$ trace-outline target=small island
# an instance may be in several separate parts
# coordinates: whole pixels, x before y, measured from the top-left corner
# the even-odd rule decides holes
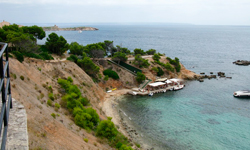
[[[60,28],[56,25],[48,27],[42,27],[44,31],[94,31],[99,30],[99,29],[92,27],[76,27],[64,28]]]

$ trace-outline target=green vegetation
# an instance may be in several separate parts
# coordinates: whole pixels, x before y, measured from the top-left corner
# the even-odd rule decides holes
[[[142,58],[140,54],[138,54],[135,56],[135,60],[133,62],[134,65],[139,66],[139,68],[144,68],[142,67],[147,68],[150,66],[150,65],[148,61],[149,60],[145,60],[147,59]]]
[[[142,83],[146,78],[144,74],[140,72],[137,72],[137,76],[136,79],[138,83]]]
[[[125,136],[118,132],[114,124],[111,120],[111,118],[108,118],[108,120],[103,120],[100,122],[99,116],[94,109],[90,107],[86,108],[85,107],[88,103],[88,102],[87,98],[82,97],[80,91],[76,85],[73,85],[73,81],[70,77],[66,80],[58,78],[58,82],[65,91],[63,94],[65,95],[62,98],[61,105],[62,107],[66,107],[72,115],[73,115],[75,124],[87,130],[92,130],[96,129],[96,135],[100,137],[106,138],[109,140],[109,144],[114,148],[119,141],[123,145],[119,147],[119,150],[122,146],[127,148],[129,143],[128,142],[127,138]]]
[[[56,118],[56,114],[54,113],[52,113],[51,116],[55,119]]]
[[[67,49],[68,51],[69,45],[66,40],[65,40],[63,36],[61,36],[59,37],[56,33],[52,33],[48,36],[47,40],[46,44],[45,42],[46,48],[47,48],[49,52],[54,53],[58,55],[62,55]]]
[[[109,77],[110,76],[106,75],[105,74],[104,81],[108,81]]]
[[[83,59],[79,59],[77,60],[77,64],[89,75],[92,77],[97,78],[97,76],[96,76],[98,73],[100,69],[97,65],[94,64],[92,60],[88,57],[84,57]]]
[[[53,93],[49,93],[48,96],[50,99],[50,100],[54,101],[54,94]]]
[[[104,75],[112,78],[118,80],[116,79],[120,79],[119,78],[118,74],[114,71],[110,69],[107,69],[103,71],[103,73]]]
[[[20,27],[15,24],[7,26],[3,26],[0,30],[0,42],[2,42],[11,43],[9,47],[10,52],[14,54],[17,59],[21,62],[24,60],[23,56],[28,57],[40,59],[47,60],[53,59],[53,57],[49,54],[40,46],[36,44],[37,39],[42,39],[45,37],[45,33],[42,28],[35,25],[30,27],[26,26]]]
[[[160,57],[161,59],[160,55],[156,54],[154,54],[152,58],[156,61],[159,61]]]
[[[125,53],[120,52],[116,52],[116,54],[115,52],[112,58],[113,61],[118,61],[118,64],[120,64],[120,61],[124,61],[124,62],[128,59]]]
[[[135,49],[134,50],[134,55],[139,55],[137,54],[144,55],[147,53],[145,52],[144,51],[144,50],[137,48]]]
[[[118,133],[117,128],[116,130],[114,123],[110,120],[113,118],[109,118],[106,120],[102,120],[98,126],[97,129],[96,133],[97,135],[98,136],[108,138],[106,139],[111,140],[115,138]]]
[[[157,67],[157,76],[162,76],[164,74],[163,70],[159,67]]]
[[[88,139],[86,138],[82,139],[87,143],[88,143]]]
[[[154,49],[149,49],[149,50],[145,52],[149,55],[154,55],[156,52],[156,50]]]
[[[84,47],[83,45],[80,45],[76,42],[72,42],[69,46],[70,54],[78,55],[82,55]]]
[[[48,106],[52,106],[52,102],[49,98],[49,100],[47,100],[47,104]]]
[[[23,54],[18,51],[13,51],[12,54],[14,54],[14,55],[18,61],[22,63],[24,60]]]
[[[69,60],[73,62],[77,63],[78,57],[75,55],[69,55],[71,56],[66,59]]]
[[[23,80],[24,80],[24,76],[20,76],[20,79]]]
[[[172,58],[168,57],[165,59],[169,60],[170,64],[174,65],[175,67],[176,72],[180,72],[181,68],[181,66],[179,62],[179,60],[176,56],[175,59],[170,59]]]

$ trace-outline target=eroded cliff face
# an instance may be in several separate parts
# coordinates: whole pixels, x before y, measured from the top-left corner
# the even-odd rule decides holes
[[[12,96],[14,98],[23,104],[27,112],[29,144],[29,149],[103,149],[111,149],[105,142],[98,140],[91,132],[87,132],[74,124],[73,119],[66,109],[61,108],[57,111],[55,110],[54,103],[59,103],[62,95],[59,91],[60,87],[57,83],[57,78],[66,78],[70,76],[81,91],[83,95],[89,99],[92,106],[98,113],[102,119],[106,118],[98,104],[102,102],[106,92],[95,83],[92,80],[85,72],[74,63],[69,61],[47,62],[39,60],[26,58],[24,62],[21,63],[15,59],[10,59],[11,86]],[[55,97],[52,106],[48,106],[47,103],[49,91],[49,86],[51,86]],[[55,119],[51,116],[52,113],[57,114]],[[89,139],[88,143],[83,140],[85,138]]]

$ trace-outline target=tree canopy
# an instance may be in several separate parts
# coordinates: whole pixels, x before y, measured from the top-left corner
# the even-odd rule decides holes
[[[142,58],[140,54],[137,54],[135,57],[135,59],[133,63],[134,64],[140,67],[140,68],[145,67],[146,68],[150,66],[149,62],[148,61],[148,60]]]
[[[112,60],[117,61],[118,61],[119,64],[120,62],[121,61],[126,61],[128,59],[125,53],[119,52],[117,52],[113,55]]]
[[[45,44],[47,48],[51,53],[55,53],[56,54],[61,55],[66,51],[68,50],[69,46],[69,45],[66,40],[65,40],[63,36],[61,36],[59,37],[56,33],[52,33],[48,36],[47,41]]]

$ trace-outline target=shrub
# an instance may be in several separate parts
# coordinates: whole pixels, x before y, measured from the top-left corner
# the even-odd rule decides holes
[[[157,72],[157,76],[162,76],[164,74],[163,70],[159,67],[157,67],[158,71]]]
[[[154,49],[149,49],[149,50],[145,52],[149,55],[154,55],[156,52],[156,50]]]
[[[24,60],[23,54],[17,51],[13,51],[12,53],[13,53],[18,61],[22,63]]]
[[[127,146],[123,144],[119,149],[120,150],[134,150],[129,146]]]
[[[159,61],[160,57],[161,59],[160,55],[156,54],[154,54],[152,58],[156,61]]]
[[[47,100],[47,104],[48,106],[52,106],[52,102],[49,98],[49,100]]]
[[[79,100],[83,106],[87,106],[89,104],[89,100],[85,97],[81,97],[77,100]]]
[[[45,60],[53,60],[54,58],[47,52],[43,52],[38,55],[43,58]]]
[[[20,79],[23,80],[24,80],[24,76],[20,76]]]
[[[48,96],[52,101],[54,101],[54,97],[53,93],[49,93]]]
[[[71,83],[73,83],[73,79],[70,77],[68,77],[67,80],[68,81]]]
[[[97,136],[104,137],[110,140],[114,139],[116,136],[118,132],[116,128],[115,127],[114,123],[112,122],[110,118],[107,119],[109,120],[102,120],[98,126],[97,125],[97,129],[96,132]]]
[[[151,65],[149,64],[147,59],[143,59],[140,54],[138,54],[135,56],[135,60],[133,61],[133,65],[134,64],[140,67],[140,68],[145,67],[143,68],[147,68]]]
[[[54,113],[52,113],[51,116],[55,119],[56,118],[56,114]]]
[[[105,75],[104,80],[107,81],[108,81],[109,77],[108,75]]]
[[[75,55],[69,55],[71,56],[67,58],[67,60],[77,63],[78,57]]]
[[[140,72],[137,72],[137,76],[136,79],[138,83],[142,83],[145,79],[146,78],[144,74]]]
[[[24,56],[32,58],[41,59],[42,59],[44,58],[39,55],[34,53],[26,52],[27,53],[22,53],[23,55]]]
[[[87,143],[88,143],[88,139],[86,138],[82,139]]]
[[[134,50],[134,54],[137,55],[138,54],[142,55],[146,54],[144,51],[144,50],[137,48],[135,49]]]
[[[48,86],[48,90],[50,93],[54,93],[53,92],[52,86]]]
[[[107,74],[107,76],[112,78],[115,79],[119,79],[119,78],[118,74],[114,71],[110,69],[107,69],[103,71],[103,73],[106,77]]]
[[[172,72],[174,72],[174,69],[168,61],[165,66],[166,69]]]
[[[55,108],[60,109],[61,106],[59,105],[61,104],[55,103]]]

